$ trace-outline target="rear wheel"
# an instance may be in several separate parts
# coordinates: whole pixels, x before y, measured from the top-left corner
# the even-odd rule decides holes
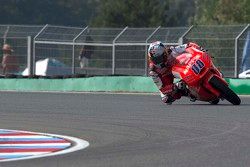
[[[239,98],[237,94],[236,94],[226,85],[219,79],[217,77],[213,76],[210,80],[209,83],[215,88],[221,92],[221,96],[227,100],[234,105],[239,105],[241,103],[241,99]]]

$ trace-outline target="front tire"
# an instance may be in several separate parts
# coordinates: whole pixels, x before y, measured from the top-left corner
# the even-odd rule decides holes
[[[237,94],[236,94],[226,85],[219,79],[217,77],[213,76],[210,80],[209,82],[213,87],[221,92],[221,96],[227,100],[234,105],[239,105],[241,103],[241,99],[239,98]]]

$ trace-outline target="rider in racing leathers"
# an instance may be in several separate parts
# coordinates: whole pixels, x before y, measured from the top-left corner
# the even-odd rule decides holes
[[[177,63],[178,63],[175,58],[176,57],[181,54],[186,52],[186,48],[191,47],[197,48],[198,49],[202,49],[201,47],[196,44],[191,42],[186,44],[180,45],[175,47],[173,46],[164,46],[163,42],[157,41],[152,43],[151,43],[148,49],[149,65],[149,75],[153,80],[156,85],[160,91],[160,94],[163,102],[168,104],[172,104],[176,99],[180,99],[182,95],[183,96],[187,96],[187,91],[183,88],[183,84],[180,83],[182,82],[173,83],[174,81],[174,77],[172,73],[172,66]]]

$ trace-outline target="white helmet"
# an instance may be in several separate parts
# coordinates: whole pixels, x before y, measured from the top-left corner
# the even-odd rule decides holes
[[[151,61],[156,65],[161,65],[164,61],[164,57],[165,47],[163,43],[159,41],[158,41],[151,43],[148,49],[148,54]]]

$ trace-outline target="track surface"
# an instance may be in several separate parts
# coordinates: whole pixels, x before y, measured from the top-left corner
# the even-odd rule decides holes
[[[86,94],[39,93],[28,93],[0,92],[0,128],[5,129],[12,129],[34,131],[66,135],[81,138],[90,142],[90,146],[83,150],[69,154],[37,159],[0,163],[0,166],[7,167],[76,167],[164,167],[192,167],[197,166],[208,167],[234,167],[238,166],[245,167],[250,166],[250,98],[242,97],[242,105],[238,106],[234,106],[225,101],[221,102],[220,105],[213,106],[206,103],[200,102],[190,103],[186,97],[170,106],[165,105],[160,102],[159,96],[152,95]]]

